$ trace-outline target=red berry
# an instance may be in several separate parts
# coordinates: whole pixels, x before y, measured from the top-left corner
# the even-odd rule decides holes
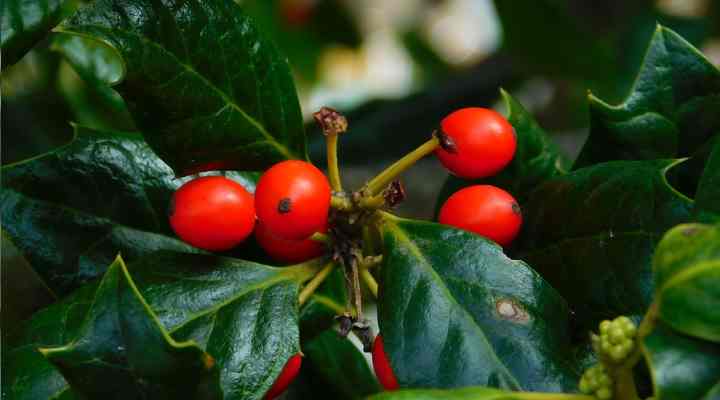
[[[393,372],[389,361],[385,352],[383,340],[381,335],[377,335],[374,342],[372,352],[372,360],[375,373],[380,383],[386,390],[391,391],[399,389],[399,385]]]
[[[472,232],[492,240],[503,246],[509,245],[519,232],[522,221],[522,216],[518,203],[510,194],[499,188],[489,185],[476,185],[461,189],[448,198],[441,208],[439,216],[439,222]]]
[[[255,236],[258,243],[270,257],[277,261],[287,263],[299,263],[322,255],[325,250],[324,244],[308,238],[299,240],[284,239],[276,236],[262,223],[258,223],[255,230]],[[322,233],[327,231],[323,228]]]
[[[236,246],[250,235],[255,225],[255,213],[253,196],[242,186],[233,180],[220,176],[208,176],[191,180],[180,187],[174,194],[172,198],[169,213],[170,224],[177,235],[186,242],[192,245],[206,250],[217,251],[227,250]]]
[[[513,158],[516,148],[516,135],[513,127],[502,115],[492,110],[483,108],[463,108],[448,115],[441,121],[441,130],[450,140],[450,146],[444,148],[440,147],[434,152],[441,162],[450,172],[459,177],[467,179],[476,179],[490,176],[495,174],[505,167]]]
[[[265,172],[261,177],[256,187],[255,196],[258,219],[276,236],[281,238],[298,240],[307,238],[314,233],[320,231],[327,225],[331,194],[331,189],[327,179],[323,173],[310,163],[296,160],[290,160],[276,164]]]
[[[275,382],[265,395],[264,400],[270,400],[275,398],[284,392],[297,375],[299,373],[302,361],[302,354],[294,354],[287,362]]]

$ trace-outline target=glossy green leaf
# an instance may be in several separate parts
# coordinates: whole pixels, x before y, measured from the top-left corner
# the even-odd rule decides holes
[[[332,388],[337,398],[350,399],[364,398],[380,391],[380,387],[374,374],[370,369],[366,359],[349,339],[341,337],[333,328],[325,331],[310,341],[304,344],[303,348],[306,358],[303,363],[303,367],[311,368],[313,372],[320,376],[324,382],[323,389],[328,391],[328,387]]]
[[[686,336],[673,330],[662,323],[657,323],[650,334],[643,339],[642,348],[652,376],[654,385],[654,395],[656,400],[715,400],[720,398],[720,344]]]
[[[133,399],[151,398],[166,399],[184,398],[195,399],[222,399],[218,384],[218,375],[214,359],[193,342],[177,342],[169,335],[136,287],[122,260],[119,256],[108,269],[98,287],[92,304],[79,331],[79,335],[64,346],[39,349],[42,354],[61,371],[75,393],[87,398],[100,398],[112,393],[114,397]]]
[[[497,245],[477,235],[438,224],[400,219],[387,215],[382,226],[385,247],[378,302],[380,328],[391,364],[402,387],[444,388],[480,385],[514,389],[553,391],[574,390],[579,373],[568,333],[569,307],[561,296],[524,262],[509,259]]]
[[[0,212],[3,228],[39,274],[60,294],[102,274],[118,252],[122,252],[127,260],[161,249],[190,252],[200,251],[174,238],[167,221],[166,209],[173,191],[188,179],[176,179],[171,169],[157,157],[140,136],[134,133],[103,132],[77,126],[75,140],[47,154],[3,167]],[[227,173],[228,177],[234,179],[253,192],[257,173]]]
[[[137,288],[161,322],[176,341],[193,340],[215,359],[219,370],[221,387],[226,400],[245,399],[260,399],[274,381],[290,356],[299,352],[297,297],[300,282],[308,279],[322,264],[314,263],[282,268],[275,268],[251,262],[215,256],[162,252],[153,256],[145,257],[128,267]],[[2,368],[9,378],[2,383],[12,389],[9,393],[11,399],[48,399],[52,397],[30,397],[28,392],[51,393],[49,387],[62,389],[58,374],[51,373],[45,364],[36,360],[37,347],[51,347],[65,345],[81,333],[84,318],[91,306],[98,284],[90,284],[81,288],[62,301],[39,312],[29,321],[11,334],[3,343],[7,360]]]
[[[649,47],[633,88],[620,105],[610,105],[590,94],[590,105],[591,127],[590,135],[574,166],[581,167],[608,160],[648,160],[689,156],[720,129],[720,71],[696,49],[677,34],[664,27],[658,26]]]
[[[62,32],[92,37],[111,45],[123,57],[125,77],[116,87],[127,103],[136,123],[153,149],[180,175],[207,170],[228,169],[261,170],[278,161],[289,158],[306,158],[304,128],[297,96],[288,65],[273,45],[264,38],[238,4],[226,0],[194,1],[173,5],[144,0],[135,0],[119,4],[111,0],[100,0],[83,7],[61,27]]]
[[[2,65],[3,69],[7,66],[14,64],[19,60],[36,44],[48,35],[53,28],[76,10],[79,2],[75,0],[4,0],[0,6],[0,47],[3,59]]]
[[[720,269],[720,225],[684,224],[670,230],[659,244],[653,261],[656,283],[656,292],[655,299],[660,319],[679,332],[706,340],[720,342]]]
[[[409,389],[384,392],[368,398],[368,400],[530,400],[535,399],[540,400],[545,398],[555,400],[589,400],[593,397],[563,394],[527,393],[518,393],[510,392],[484,387],[467,387],[464,388],[448,390],[430,389]]]
[[[467,181],[450,175],[441,191],[437,205],[438,210],[449,196],[464,187],[474,184],[490,184],[503,188],[512,194],[522,203],[536,186],[551,177],[565,173],[568,162],[560,153],[557,146],[524,107],[506,91],[500,90],[505,105],[507,118],[515,130],[517,141],[516,153],[511,163],[495,176],[479,180]]]
[[[709,156],[705,164],[705,168],[699,183],[695,198],[695,218],[703,222],[711,222],[720,221],[720,135],[716,135],[713,146]]]
[[[653,291],[651,260],[655,245],[667,229],[690,219],[693,202],[676,191],[666,181],[666,171],[678,162],[670,160],[650,161],[620,161],[600,164],[550,179],[536,189],[523,207],[524,222],[522,236],[518,241],[521,257],[535,267],[568,301],[575,312],[581,327],[592,328],[602,319],[624,314],[643,314],[651,302]]]

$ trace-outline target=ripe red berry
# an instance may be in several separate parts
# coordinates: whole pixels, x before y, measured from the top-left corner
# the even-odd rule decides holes
[[[324,244],[309,238],[298,240],[284,239],[276,236],[262,223],[258,223],[255,230],[255,236],[258,243],[270,257],[277,261],[285,263],[299,263],[322,255],[325,250]],[[325,233],[326,229],[319,231]]]
[[[233,180],[220,176],[208,176],[191,180],[180,187],[174,194],[171,200],[169,215],[170,224],[177,235],[186,242],[192,245],[206,250],[217,251],[227,250],[236,246],[250,235],[255,225],[255,213],[253,196],[242,186]]]
[[[440,161],[450,172],[459,177],[467,179],[476,179],[494,175],[507,165],[513,158],[516,148],[516,135],[513,127],[502,115],[492,110],[483,108],[463,108],[448,115],[441,121],[441,130],[449,140],[449,146],[439,147],[435,152]]]
[[[280,374],[272,386],[264,396],[264,400],[270,400],[275,398],[284,392],[297,375],[299,373],[302,361],[302,354],[295,354],[288,360]]]
[[[519,232],[522,221],[522,216],[518,203],[510,194],[499,188],[489,185],[475,185],[460,190],[449,197],[440,210],[439,222],[472,232],[492,240],[503,246],[509,245]]]
[[[331,194],[331,190],[328,180],[322,172],[310,163],[296,160],[290,160],[276,164],[265,172],[260,179],[255,190],[256,207],[258,218],[274,235],[281,238],[298,240],[307,238],[314,233],[322,230],[327,224]]]
[[[372,360],[375,373],[380,383],[386,390],[391,391],[399,389],[399,385],[393,372],[389,361],[385,352],[383,340],[381,335],[377,335],[374,342],[372,352]]]

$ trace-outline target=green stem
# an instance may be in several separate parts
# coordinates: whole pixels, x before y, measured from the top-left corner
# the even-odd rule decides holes
[[[634,379],[632,368],[623,367],[613,371],[614,388],[613,395],[613,400],[639,400]]]
[[[326,234],[318,232],[316,232],[310,237],[310,241],[311,240],[328,245],[330,244],[330,237]]]
[[[338,192],[342,191],[342,186],[338,163],[337,151],[338,135],[335,134],[326,135],[328,176],[331,187],[334,191]]]
[[[391,182],[399,175],[417,162],[417,161],[431,153],[439,146],[438,138],[434,137],[429,140],[387,168],[366,184],[366,192],[371,195],[375,195],[379,193]]]
[[[329,262],[308,282],[302,290],[299,295],[299,305],[302,306],[322,283],[327,277],[330,273],[335,265],[334,262]]]
[[[376,299],[378,296],[378,289],[379,287],[377,282],[367,268],[361,268],[360,273],[363,280],[372,294]]]
[[[385,198],[381,195],[376,195],[374,196],[364,196],[360,198],[359,202],[359,206],[362,208],[372,210],[380,208],[385,205]]]
[[[354,207],[351,201],[348,199],[344,197],[336,196],[332,196],[331,199],[331,207],[338,210],[345,211],[351,211]]]

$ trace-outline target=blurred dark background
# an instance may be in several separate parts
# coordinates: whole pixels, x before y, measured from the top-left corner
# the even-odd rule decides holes
[[[351,129],[341,139],[340,158],[347,187],[357,187],[396,158],[425,141],[444,115],[457,108],[467,106],[498,107],[499,87],[503,87],[520,100],[552,135],[571,160],[575,157],[587,134],[586,98],[588,90],[608,102],[619,102],[629,88],[657,22],[672,28],[703,51],[716,64],[720,63],[720,2],[713,0],[618,0],[596,1],[566,0],[246,0],[240,1],[288,57],[294,71],[303,111],[306,117],[311,158],[324,167],[324,139],[310,120],[311,113],[324,105],[335,107],[348,115]],[[46,151],[70,140],[72,120],[92,127],[125,131],[136,129],[120,97],[86,84],[55,49],[51,38],[36,47],[18,63],[2,71],[2,164],[8,164]],[[431,218],[436,196],[447,174],[429,157],[403,177],[410,196],[398,212],[419,217]]]

